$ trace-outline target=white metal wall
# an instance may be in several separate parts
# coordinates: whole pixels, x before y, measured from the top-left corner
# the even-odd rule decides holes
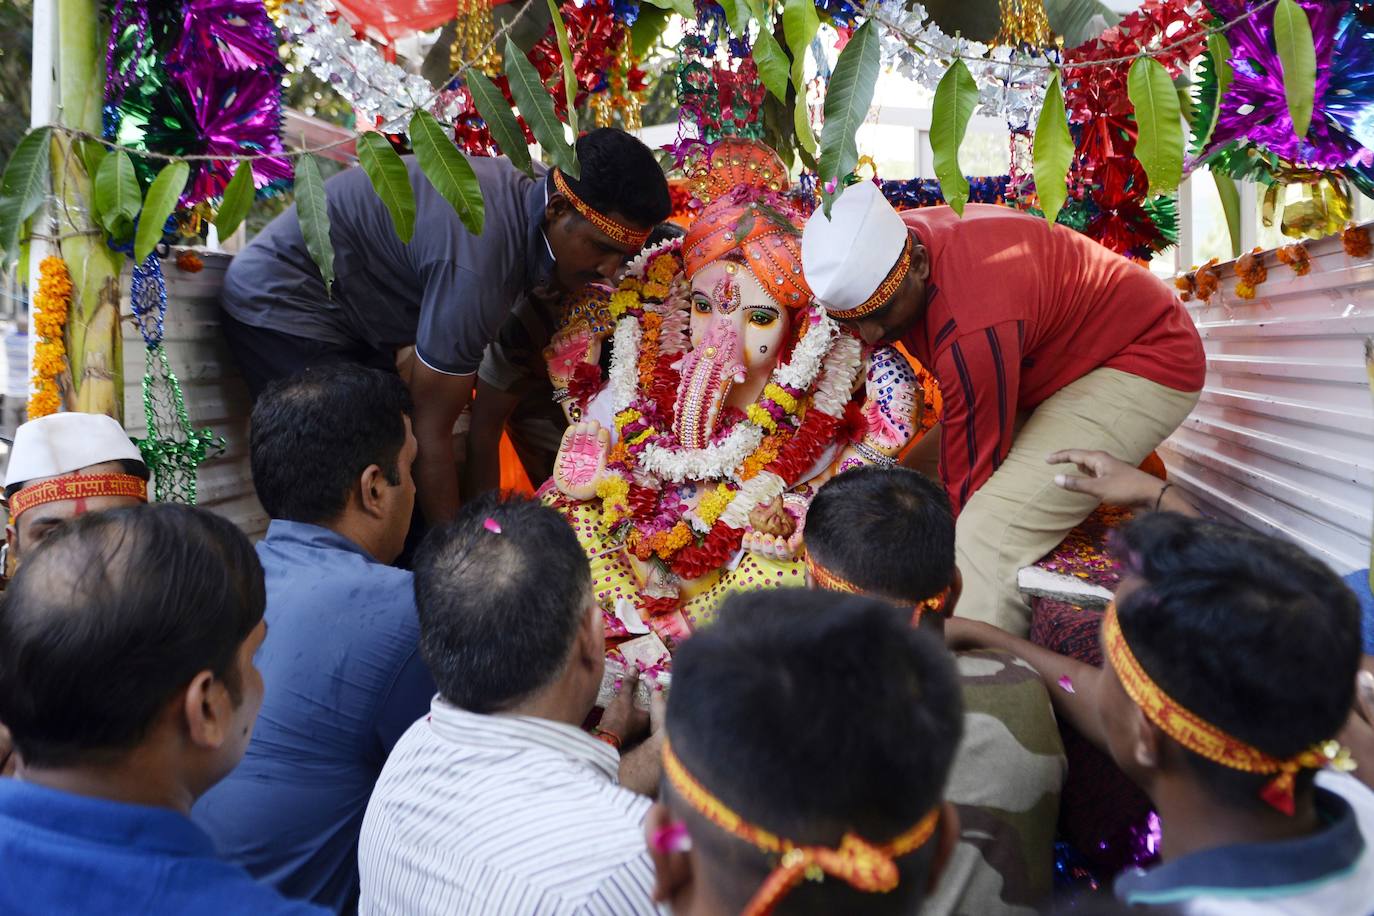
[[[208,427],[227,440],[225,454],[208,460],[200,469],[198,481],[198,504],[226,516],[254,540],[264,534],[269,520],[253,492],[247,445],[249,397],[219,331],[218,296],[230,255],[197,249],[205,268],[197,273],[186,273],[176,268],[173,257],[162,262],[169,290],[169,305],[164,334],[170,364],[181,383],[190,420],[196,428]],[[133,436],[143,436],[146,430],[141,385],[145,363],[145,346],[131,318],[129,299],[129,275],[127,269],[121,280],[123,292],[121,310],[125,317],[124,334],[126,428]]]
[[[1298,277],[1271,252],[1264,254],[1269,276],[1252,301],[1237,298],[1232,264],[1221,265],[1221,288],[1208,303],[1189,303],[1207,350],[1207,384],[1197,409],[1161,450],[1172,478],[1212,514],[1293,539],[1321,557],[1342,573],[1369,565],[1371,525],[1374,520],[1374,405],[1364,365],[1363,339],[1374,334],[1374,262],[1345,256],[1338,236],[1308,244],[1312,268],[1306,277]]]

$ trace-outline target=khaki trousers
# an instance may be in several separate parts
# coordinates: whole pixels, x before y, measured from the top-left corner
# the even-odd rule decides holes
[[[1017,588],[1017,571],[1040,560],[1097,507],[1096,498],[1064,490],[1053,483],[1055,474],[1073,470],[1070,466],[1046,464],[1045,457],[1058,450],[1070,448],[1105,451],[1133,465],[1139,464],[1183,422],[1198,401],[1199,392],[1181,392],[1118,370],[1100,368],[1061,389],[1035,408],[1017,433],[1006,460],[968,501],[956,524],[956,556],[965,587],[957,608],[958,615],[991,623],[1022,637],[1029,630],[1030,610]]]

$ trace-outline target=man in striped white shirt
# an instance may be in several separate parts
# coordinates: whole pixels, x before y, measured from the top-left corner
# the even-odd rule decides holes
[[[592,596],[588,563],[565,519],[535,502],[488,495],[466,505],[452,524],[431,534],[416,560],[415,579],[423,655],[439,690],[428,716],[416,722],[398,742],[386,763],[367,810],[359,846],[362,914],[611,914],[625,916],[656,913],[651,897],[653,869],[644,847],[642,826],[651,800],[619,785],[619,771],[634,770],[653,785],[662,739],[653,734],[621,761],[615,746],[644,724],[632,707],[633,683],[629,681],[602,720],[599,740],[580,729],[594,703],[604,668],[603,620]]]

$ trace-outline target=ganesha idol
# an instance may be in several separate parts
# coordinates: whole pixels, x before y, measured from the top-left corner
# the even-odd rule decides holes
[[[571,420],[549,481],[540,496],[568,518],[591,559],[596,596],[603,609],[610,646],[643,635],[668,649],[711,619],[718,601],[734,590],[806,583],[801,541],[809,499],[829,476],[859,464],[889,464],[917,431],[922,399],[917,377],[901,354],[888,347],[867,348],[814,303],[801,271],[800,238],[806,211],[788,193],[786,171],[775,153],[754,141],[728,140],[715,145],[691,170],[702,210],[685,237],[649,249],[631,263],[613,293],[572,306],[546,355],[556,392]]]

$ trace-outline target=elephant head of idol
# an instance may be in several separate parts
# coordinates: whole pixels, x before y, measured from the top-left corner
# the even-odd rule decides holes
[[[774,368],[790,353],[799,329],[795,318],[813,297],[802,276],[800,242],[805,213],[788,194],[788,173],[775,152],[758,142],[732,139],[717,144],[690,168],[697,199],[706,204],[683,241],[685,272],[691,287],[690,320],[691,349],[683,359],[674,415],[675,431],[682,446],[699,449],[709,443],[725,406],[743,409],[758,399]]]

